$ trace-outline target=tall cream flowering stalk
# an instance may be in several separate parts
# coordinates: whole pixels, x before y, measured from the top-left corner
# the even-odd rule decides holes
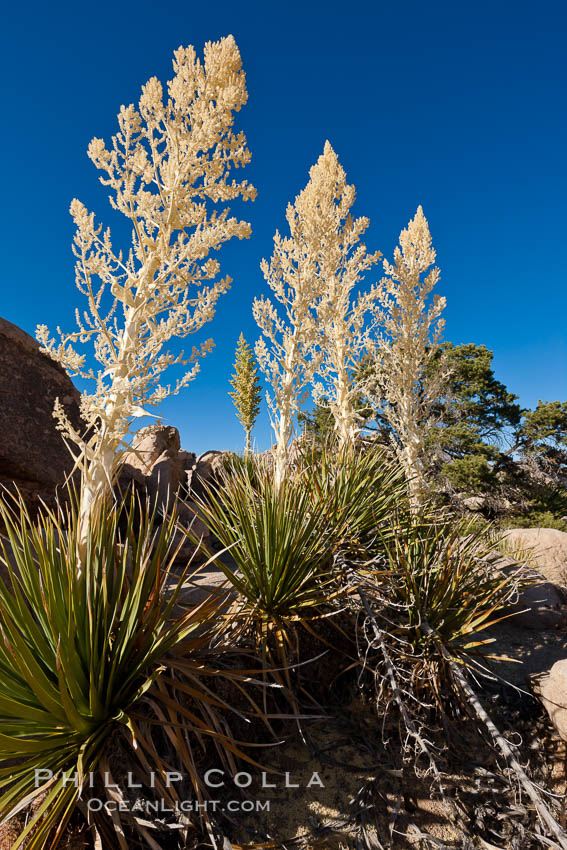
[[[385,331],[377,340],[378,373],[376,383],[380,390],[381,397],[376,399],[377,405],[395,433],[398,455],[406,473],[412,506],[417,509],[422,499],[425,487],[422,459],[427,431],[431,421],[433,404],[439,393],[444,371],[426,370],[437,346],[444,326],[441,314],[446,304],[446,298],[435,295],[429,298],[440,277],[440,271],[437,267],[431,268],[436,259],[428,224],[420,205],[415,216],[401,233],[394,255],[394,264],[384,260],[385,277],[381,281],[380,304],[376,314]]]
[[[314,234],[317,240],[316,269],[318,295],[315,302],[320,356],[313,396],[316,404],[329,407],[335,422],[335,429],[342,445],[353,443],[360,430],[360,424],[355,402],[362,392],[362,370],[357,369],[361,358],[368,350],[373,325],[368,320],[379,293],[377,285],[355,296],[355,291],[365,273],[382,257],[379,251],[369,254],[360,239],[369,226],[369,219],[364,217],[354,219],[350,210],[355,200],[355,186],[346,184],[346,174],[328,140],[323,153],[311,172],[311,181],[316,193],[316,205],[312,208]]]
[[[320,248],[320,232],[317,226],[317,218],[321,203],[321,183],[317,165],[310,170],[310,180],[305,188],[287,208],[286,217],[291,236],[283,238],[277,230],[274,237],[274,249],[270,261],[262,260],[260,268],[280,307],[269,298],[262,297],[254,300],[253,315],[263,335],[256,343],[255,352],[258,363],[272,389],[267,395],[275,437],[275,478],[277,486],[281,483],[288,463],[288,452],[294,421],[318,364],[315,348],[318,334],[313,304],[319,293],[319,278],[317,272],[317,259]]]
[[[236,198],[254,199],[256,190],[245,181],[234,180],[231,171],[250,162],[244,133],[233,133],[234,114],[247,102],[247,91],[239,52],[232,35],[205,46],[203,63],[191,45],[174,53],[174,75],[165,98],[161,83],[154,77],[143,87],[138,106],[122,106],[118,116],[119,130],[108,150],[101,138],[90,141],[88,157],[104,175],[100,181],[111,190],[110,205],[127,217],[132,227],[132,243],[127,253],[113,249],[109,228],[103,231],[81,202],[73,200],[70,210],[77,228],[74,243],[77,287],[87,297],[88,311],[76,311],[77,331],[65,334],[58,329],[60,343],[53,342],[46,326],[39,326],[36,334],[44,350],[74,375],[95,380],[95,390],[82,396],[81,411],[88,430],[85,436],[75,431],[58,402],[55,411],[59,426],[75,449],[76,461],[82,472],[79,547],[86,545],[88,523],[110,493],[119,455],[133,417],[148,415],[146,410],[185,387],[197,375],[200,360],[213,346],[212,340],[204,341],[189,354],[173,354],[163,348],[169,340],[199,331],[214,315],[217,299],[230,287],[230,277],[219,278],[219,262],[208,255],[232,237],[248,238],[251,225],[230,216],[226,203]],[[177,364],[189,365],[188,371],[172,386],[159,383],[163,371]],[[92,342],[99,370],[85,368],[85,356],[76,352],[74,344]],[[103,306],[105,293],[113,296],[106,310]]]

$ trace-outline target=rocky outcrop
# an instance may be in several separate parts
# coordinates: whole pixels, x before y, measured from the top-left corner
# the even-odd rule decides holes
[[[195,498],[203,496],[218,474],[225,452],[209,451],[199,456],[181,449],[178,429],[170,426],[154,425],[139,430],[134,436],[131,449],[124,456],[119,479],[119,488],[123,495],[132,486],[139,494],[148,498],[152,507],[156,507],[160,517],[175,510],[180,527],[190,529],[192,538],[187,537],[181,530],[176,534],[175,546],[180,546],[176,560],[181,564],[186,564],[189,558],[193,557],[195,561],[206,556],[211,544],[210,534],[199,513]]]
[[[144,488],[153,506],[162,512],[168,512],[173,506],[181,487],[186,488],[187,474],[195,465],[195,454],[181,451],[179,432],[175,427],[158,425],[153,425],[140,429],[134,436],[131,450],[124,455],[123,462],[120,473],[120,482],[123,488],[130,481]]]
[[[201,498],[206,494],[207,489],[215,484],[218,480],[226,458],[230,452],[209,450],[203,453],[197,457],[192,467],[188,471],[186,485],[189,492],[194,496]]]
[[[63,484],[73,465],[72,458],[53,417],[54,400],[58,397],[75,428],[81,430],[82,426],[79,408],[79,393],[62,367],[40,351],[40,346],[32,337],[10,322],[0,318],[0,483],[10,489],[17,487],[30,507],[36,507],[41,500],[52,503],[58,486]]]
[[[556,529],[540,528],[520,528],[507,531],[504,538],[508,551],[514,550],[525,559],[529,566],[545,577],[548,582],[558,585],[567,587],[567,533]]]
[[[481,513],[486,505],[486,501],[484,497],[476,495],[478,496],[470,496],[460,499],[461,504],[467,510],[473,513]]]
[[[540,698],[554,726],[561,738],[567,741],[567,658],[555,662],[549,671],[533,678],[532,683],[533,690]]]
[[[507,531],[501,536],[500,550],[492,563],[500,573],[513,577],[519,581],[518,601],[506,609],[506,613],[515,615],[507,621],[514,627],[533,630],[567,630],[567,582],[563,578],[563,544],[567,544],[567,534],[551,529],[515,529]]]
[[[542,580],[520,590],[518,603],[510,607],[507,612],[515,615],[509,619],[511,624],[519,628],[534,630],[546,630],[567,629],[567,596],[563,589],[552,583]]]
[[[558,734],[567,742],[567,534],[553,528],[511,529],[504,537],[506,551],[516,559],[502,558],[504,572],[521,562],[520,575],[535,582],[521,589],[518,604],[508,612],[516,611],[520,612],[499,624],[492,633],[496,638],[496,645],[490,649],[497,655],[520,660],[522,665],[510,665],[512,669],[505,671],[503,678],[521,686],[527,681],[544,706]],[[514,646],[506,646],[511,640]]]
[[[173,545],[176,550],[176,562],[184,567],[191,558],[196,563],[206,559],[211,551],[211,536],[208,528],[200,517],[198,508],[192,501],[179,501],[176,506],[177,521],[179,526],[174,539]],[[183,529],[190,531],[190,536],[184,533]]]

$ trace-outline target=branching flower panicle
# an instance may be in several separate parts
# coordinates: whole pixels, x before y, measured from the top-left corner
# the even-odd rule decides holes
[[[284,238],[277,232],[274,238],[274,251],[269,264],[264,260],[261,267],[267,281],[282,309],[268,298],[255,299],[254,315],[263,335],[256,345],[256,357],[272,389],[269,400],[276,439],[276,477],[280,479],[285,468],[294,419],[306,394],[305,389],[315,380],[314,393],[316,401],[326,400],[334,416],[336,429],[343,443],[352,442],[359,429],[354,400],[360,390],[353,379],[356,364],[368,345],[369,329],[366,319],[378,294],[377,286],[353,299],[353,293],[364,273],[379,259],[380,253],[368,254],[360,238],[370,224],[366,218],[353,219],[350,211],[355,199],[355,188],[346,183],[346,176],[330,143],[326,142],[323,153],[311,169],[308,185],[288,207],[286,216],[291,236]]]
[[[374,400],[392,429],[398,454],[406,473],[413,506],[418,507],[425,487],[422,461],[424,446],[434,403],[438,397],[444,378],[443,370],[428,370],[427,366],[436,351],[444,325],[441,315],[447,300],[437,295],[430,297],[440,277],[440,269],[433,267],[436,257],[427,221],[420,205],[415,216],[400,234],[399,243],[394,252],[394,262],[383,261],[385,276],[382,280],[376,316],[384,331],[378,336],[376,356],[378,373],[375,377],[380,396]]]
[[[110,490],[118,452],[133,418],[147,415],[147,410],[179,391],[197,376],[200,359],[212,349],[212,339],[193,347],[190,353],[173,354],[164,348],[171,339],[196,333],[213,318],[217,301],[230,285],[230,277],[219,277],[219,262],[208,255],[232,238],[248,238],[251,225],[230,215],[227,203],[235,199],[254,200],[256,191],[247,181],[234,179],[233,171],[246,165],[251,159],[244,134],[233,130],[234,116],[247,101],[247,90],[240,55],[232,35],[205,46],[203,62],[191,46],[174,52],[174,75],[164,96],[161,83],[154,77],[143,87],[138,106],[122,106],[118,117],[119,131],[108,148],[102,139],[92,139],[87,155],[102,173],[101,182],[109,188],[111,205],[132,223],[132,242],[127,254],[114,248],[110,229],[104,229],[79,200],[72,200],[71,211],[76,227],[73,248],[76,259],[76,284],[87,300],[87,309],[76,313],[77,331],[60,334],[60,342],[54,342],[45,326],[38,327],[37,336],[44,350],[74,375],[95,380],[94,392],[83,394],[82,407],[88,438],[73,430],[60,405],[54,410],[61,427],[76,448],[76,458],[83,471],[82,517],[86,523],[91,510]],[[76,344],[91,342],[99,370],[85,368],[85,356],[77,351]],[[182,364],[189,368],[173,385],[161,383],[161,376],[169,367]]]
[[[379,287],[375,285],[366,291],[357,291],[365,273],[382,258],[379,251],[369,254],[361,238],[369,226],[369,219],[365,217],[354,219],[351,212],[355,199],[355,187],[346,183],[346,174],[328,140],[323,153],[311,173],[311,181],[317,188],[317,205],[313,211],[314,225],[319,246],[316,261],[317,286],[318,296],[315,303],[320,354],[313,393],[316,404],[328,407],[334,419],[336,432],[342,445],[352,444],[361,429],[356,402],[363,392],[363,373],[358,368],[361,358],[369,349],[373,324],[369,319],[379,293]]]

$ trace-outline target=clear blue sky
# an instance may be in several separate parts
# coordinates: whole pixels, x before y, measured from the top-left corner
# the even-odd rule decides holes
[[[285,207],[305,185],[308,171],[329,138],[357,191],[356,212],[371,218],[366,244],[390,255],[400,231],[421,203],[429,220],[443,276],[438,291],[448,297],[446,339],[485,344],[495,352],[496,375],[529,407],[541,399],[567,399],[566,159],[567,155],[567,7],[562,0],[534,2],[415,2],[246,2],[162,0],[158,2],[34,3],[4,5],[1,32],[2,96],[1,315],[33,334],[37,322],[72,328],[74,308],[82,298],[74,288],[69,202],[75,195],[111,226],[115,219],[85,151],[91,136],[111,138],[119,105],[137,101],[140,85],[152,75],[169,79],[173,49],[192,42],[200,51],[204,42],[232,32],[240,48],[248,80],[249,102],[238,118],[254,156],[247,175],[260,191],[256,204],[243,207],[254,229],[250,240],[225,247],[220,260],[235,282],[206,331],[218,345],[203,363],[200,376],[183,394],[162,405],[163,418],[180,429],[185,449],[239,448],[243,439],[227,393],[236,340],[241,330],[251,342],[257,336],[251,313],[252,297],[265,290],[258,260],[270,255],[273,231],[282,226]],[[270,444],[269,425],[265,412],[255,434],[260,449]]]

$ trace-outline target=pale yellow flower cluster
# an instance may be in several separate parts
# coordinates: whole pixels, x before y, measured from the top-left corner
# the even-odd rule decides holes
[[[83,468],[83,512],[86,523],[93,504],[109,491],[119,449],[123,443],[132,420],[188,384],[197,374],[200,359],[214,346],[212,340],[205,340],[188,354],[171,354],[165,347],[173,337],[185,337],[200,330],[213,317],[218,299],[230,286],[230,277],[219,277],[219,262],[208,255],[232,238],[248,238],[251,225],[230,215],[227,203],[237,198],[254,200],[256,191],[247,181],[234,180],[234,169],[245,166],[251,159],[244,134],[233,132],[234,115],[248,100],[240,55],[232,35],[205,46],[203,62],[198,58],[193,47],[179,48],[174,54],[174,75],[164,96],[161,83],[154,77],[144,86],[137,106],[122,106],[118,118],[119,129],[108,148],[101,139],[92,139],[87,155],[102,173],[101,182],[109,189],[111,205],[129,220],[133,232],[128,252],[114,249],[109,228],[104,230],[79,200],[72,201],[71,211],[76,227],[73,249],[76,259],[76,284],[87,300],[88,310],[76,314],[78,330],[61,336],[57,344],[42,325],[36,332],[44,350],[72,373],[95,381],[95,391],[83,395],[82,412],[89,429],[87,439],[73,430],[59,405],[55,412],[65,433],[77,448],[77,462]],[[85,358],[75,350],[76,343],[92,342],[99,369],[85,369]],[[164,371],[177,363],[190,366],[173,386],[159,383]]]
[[[235,199],[254,200],[256,191],[246,180],[236,181],[231,173],[251,161],[244,134],[233,131],[235,113],[247,102],[247,91],[238,48],[231,36],[206,45],[202,62],[192,46],[175,51],[174,75],[165,92],[155,77],[144,86],[137,106],[122,106],[118,118],[119,130],[109,146],[95,137],[87,151],[109,190],[111,206],[129,220],[132,236],[128,252],[114,249],[111,235],[77,199],[70,206],[76,229],[73,245],[77,286],[88,302],[86,311],[76,311],[77,330],[53,340],[44,324],[36,332],[43,349],[72,373],[94,381],[94,391],[83,394],[81,407],[87,435],[75,431],[58,402],[54,412],[82,470],[81,516],[84,539],[91,513],[109,491],[131,421],[187,385],[198,373],[200,360],[213,348],[212,339],[203,341],[188,354],[169,352],[169,340],[198,332],[214,316],[217,300],[231,285],[210,253],[232,238],[248,238],[251,225],[230,216],[227,203]],[[276,232],[272,257],[260,265],[273,296],[254,300],[253,313],[262,333],[254,352],[272,390],[268,398],[276,440],[276,478],[280,481],[285,472],[294,419],[311,387],[315,401],[329,405],[341,443],[353,443],[361,429],[355,401],[373,385],[382,388],[377,403],[397,434],[409,480],[419,481],[424,432],[432,396],[425,371],[441,330],[444,299],[429,298],[440,274],[435,267],[421,280],[436,259],[422,207],[401,236],[392,264],[384,260],[385,278],[362,291],[363,278],[381,258],[380,252],[368,253],[362,238],[370,220],[352,216],[355,192],[328,141],[310,173],[306,187],[286,209],[289,237]],[[189,367],[173,386],[160,381],[167,368],[182,364]],[[87,368],[85,355],[77,350],[77,344],[91,342],[98,368]],[[367,353],[376,361],[376,375],[363,378],[359,364]]]
[[[380,394],[374,401],[398,436],[395,445],[406,473],[414,506],[419,503],[425,488],[422,460],[427,433],[432,421],[433,405],[446,378],[442,369],[428,370],[428,365],[436,350],[444,325],[441,315],[446,305],[446,298],[437,296],[430,297],[440,277],[440,269],[433,267],[436,257],[427,220],[420,205],[415,216],[400,234],[399,243],[394,252],[394,262],[383,261],[385,276],[381,281],[379,306],[374,313],[381,331],[377,338],[376,364],[377,374],[376,386],[380,387]]]
[[[328,140],[323,153],[311,169],[308,185],[288,207],[286,217],[291,236],[283,238],[277,231],[274,238],[274,251],[270,262],[262,261],[261,268],[280,308],[271,300],[263,297],[255,300],[252,312],[264,336],[256,344],[256,357],[272,389],[269,400],[276,439],[276,474],[279,479],[284,473],[294,419],[309,384],[314,383],[316,399],[326,398],[335,418],[338,433],[344,442],[354,439],[358,430],[353,401],[356,390],[349,379],[349,374],[365,347],[368,330],[364,325],[365,317],[377,295],[376,287],[354,299],[352,293],[364,274],[380,257],[380,253],[368,254],[360,239],[370,223],[366,218],[353,219],[350,211],[355,199],[355,188],[346,182],[346,175]]]
[[[279,481],[284,476],[294,419],[311,384],[315,402],[329,406],[341,444],[352,443],[362,430],[355,402],[379,385],[382,395],[374,400],[397,434],[396,444],[413,493],[421,489],[421,459],[427,421],[434,394],[428,385],[427,364],[434,351],[443,325],[440,315],[446,303],[444,298],[428,298],[440,276],[436,267],[422,281],[422,275],[436,261],[429,230],[421,207],[400,238],[393,265],[384,260],[385,278],[361,292],[360,285],[366,273],[381,259],[380,252],[369,254],[361,238],[369,226],[368,218],[353,218],[351,211],[355,198],[355,187],[346,183],[346,175],[328,141],[321,156],[310,172],[310,181],[286,212],[290,237],[275,234],[271,262],[262,261],[261,268],[275,299],[256,298],[252,311],[263,335],[256,344],[256,356],[272,390],[268,397],[276,440],[276,472]],[[375,375],[359,368],[363,356],[370,355],[377,368]]]

